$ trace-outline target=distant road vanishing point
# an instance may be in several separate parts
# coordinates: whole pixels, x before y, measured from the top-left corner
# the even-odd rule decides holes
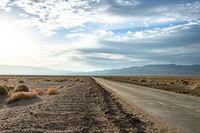
[[[178,128],[182,131],[186,132],[187,133],[200,133],[200,98],[171,92],[160,90],[150,88],[146,87],[138,86],[130,84],[117,82],[104,79],[100,78],[94,78],[96,81],[98,83],[103,87],[107,89],[111,89],[111,90],[116,92],[117,93],[121,96],[127,99],[129,102],[134,104],[156,118],[161,120],[176,128]]]

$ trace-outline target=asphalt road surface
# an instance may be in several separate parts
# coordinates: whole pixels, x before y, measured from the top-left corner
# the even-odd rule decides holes
[[[182,131],[183,131],[187,133],[200,133],[200,98],[171,92],[144,87],[139,86],[130,84],[117,82],[104,79],[100,78],[94,78],[101,86],[112,90],[116,92],[121,96],[125,98],[130,102],[142,109],[146,112],[152,116],[156,117],[159,121],[159,119],[163,121],[176,128],[178,128]]]

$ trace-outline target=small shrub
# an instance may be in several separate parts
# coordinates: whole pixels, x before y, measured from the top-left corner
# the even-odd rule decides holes
[[[56,88],[49,88],[48,87],[47,92],[49,95],[57,94],[58,93],[58,89]]]
[[[188,85],[190,83],[187,81],[183,81],[181,82],[185,85]]]
[[[144,79],[143,79],[141,80],[139,81],[141,82],[148,82]]]
[[[24,81],[23,80],[19,80],[18,83],[24,83]]]
[[[27,86],[23,85],[20,85],[16,87],[14,91],[15,92],[29,92],[29,90]]]
[[[137,81],[139,80],[133,79],[131,80],[133,81]]]
[[[4,96],[8,95],[9,91],[7,87],[8,86],[2,85],[0,85],[0,95]]]
[[[35,93],[31,92],[14,92],[16,93],[12,93],[12,94],[7,100],[7,104],[10,104],[18,101],[24,99],[31,99],[37,97],[37,95]]]
[[[52,80],[48,79],[44,79],[43,81],[47,81],[50,82]]]
[[[44,93],[44,91],[42,89],[38,88],[34,89],[31,91],[38,95],[43,95]]]

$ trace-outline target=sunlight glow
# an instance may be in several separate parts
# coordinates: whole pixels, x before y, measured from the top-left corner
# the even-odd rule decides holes
[[[34,50],[34,43],[36,43],[34,38],[31,36],[30,32],[24,30],[22,29],[24,28],[20,27],[14,23],[14,19],[12,18],[7,18],[5,16],[3,20],[0,20],[0,38],[1,36],[0,45],[0,56],[1,64],[20,64],[21,61],[24,61],[24,59],[33,54]]]

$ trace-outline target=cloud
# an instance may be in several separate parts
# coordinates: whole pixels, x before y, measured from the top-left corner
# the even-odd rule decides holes
[[[55,34],[57,29],[63,28],[67,29],[80,26],[84,27],[86,23],[96,23],[109,24],[113,24],[122,23],[128,21],[125,19],[121,19],[121,17],[107,14],[104,10],[105,7],[94,8],[93,6],[98,6],[96,5],[100,2],[99,1],[79,0],[73,1],[75,0],[64,1],[66,0],[51,0],[47,1],[39,0],[22,0],[18,1],[10,2],[10,7],[15,6],[15,8],[20,8],[24,10],[24,14],[30,15],[29,16],[29,18],[21,20],[21,23],[23,23],[23,25],[31,26],[35,26],[39,28],[39,30],[43,33],[47,33],[47,35],[51,35]]]
[[[116,25],[131,24],[129,23],[144,25],[144,24],[148,25],[154,23],[161,23],[166,22],[175,21],[179,19],[190,20],[194,20],[199,18],[200,10],[200,1],[193,1],[185,0],[181,3],[171,4],[173,2],[164,2],[160,0],[156,3],[151,0],[147,2],[146,1],[130,0],[109,0],[111,1],[103,0],[47,0],[22,0],[12,1],[4,0],[0,2],[0,8],[5,8],[22,9],[24,12],[20,21],[23,25],[32,26],[36,26],[42,33],[46,33],[46,35],[51,35],[56,34],[56,31],[63,28],[66,29],[79,27],[80,26],[85,27],[89,23],[94,23],[101,24],[101,28],[109,25],[111,26]]]
[[[200,40],[198,36],[200,27],[200,1],[194,0],[189,0],[175,1],[171,0],[167,1],[159,0],[120,0],[13,0],[2,0],[0,3],[0,12],[6,10],[7,14],[11,14],[18,19],[12,22],[25,28],[31,28],[40,38],[39,44],[30,44],[38,51],[37,55],[31,56],[32,62],[29,62],[36,65],[40,64],[47,67],[69,70],[78,70],[83,71],[107,68],[114,68],[125,67],[135,65],[139,65],[159,63],[186,63],[190,64],[199,62],[198,60],[199,54],[198,50],[200,50],[199,44]]]
[[[0,4],[0,8],[4,8],[3,9],[8,5],[6,4],[10,1],[8,0],[1,0]]]
[[[87,60],[94,65],[95,63],[100,65],[104,64],[110,64],[110,65],[106,65],[106,68],[116,68],[129,66],[134,65],[139,65],[163,63],[190,64],[194,64],[199,62],[199,59],[196,57],[199,57],[200,44],[200,40],[198,36],[200,31],[200,25],[185,24],[185,26],[192,25],[190,28],[185,28],[182,26],[170,27],[177,32],[172,32],[167,35],[161,37],[157,36],[153,38],[139,39],[140,38],[135,39],[131,39],[123,41],[124,40],[118,41],[114,41],[102,40],[98,43],[101,43],[102,47],[98,48],[92,48],[80,49],[81,55],[88,59]],[[112,58],[112,55],[118,57],[122,56],[124,58],[118,58],[118,60],[113,60],[115,59],[110,60],[110,55]],[[103,55],[108,55],[107,58]],[[164,32],[167,29],[163,29]],[[112,64],[116,65],[111,65]]]

